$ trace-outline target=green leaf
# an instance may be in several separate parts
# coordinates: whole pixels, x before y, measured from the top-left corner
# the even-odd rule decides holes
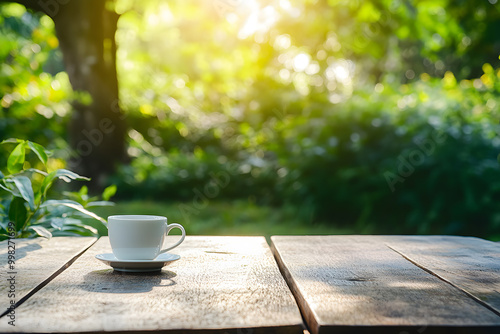
[[[54,236],[91,236],[93,237],[97,235],[97,233],[93,233],[92,231],[85,228],[82,228],[78,226],[68,226],[67,230],[66,228],[62,230],[54,231]]]
[[[22,142],[17,145],[14,149],[9,156],[7,163],[7,168],[10,173],[16,173],[22,170],[25,160],[26,147],[26,143]]]
[[[0,144],[13,143],[20,143],[24,142],[23,140],[15,138],[8,138],[10,139],[3,140]]]
[[[24,176],[15,176],[17,177],[10,178],[5,181],[9,182],[13,182],[18,190],[21,197],[28,203],[31,210],[35,210],[34,198],[34,194],[31,182],[29,178]]]
[[[110,198],[115,195],[117,190],[117,186],[115,185],[111,185],[104,189],[102,196],[102,197],[104,201],[109,201]]]
[[[7,219],[1,219],[0,222],[0,229],[4,231],[8,234],[7,229],[8,223],[9,221],[7,216]]]
[[[16,226],[16,231],[20,231],[23,227],[27,219],[27,217],[28,213],[25,204],[25,200],[20,197],[14,197],[10,204],[9,211],[9,217],[10,221],[14,222]]]
[[[40,207],[56,206],[61,205],[74,209],[84,214],[97,220],[106,225],[107,224],[106,220],[92,212],[87,210],[80,204],[74,201],[68,200],[46,200]]]
[[[94,202],[90,202],[85,206],[87,207],[104,206],[114,206],[115,204],[114,202],[108,201],[92,201]]]
[[[82,197],[88,194],[88,187],[84,185],[84,187],[83,185],[78,193],[81,197]]]
[[[81,206],[81,204],[71,200],[64,199],[62,200],[48,200],[41,204],[40,207],[57,206],[59,205],[72,204]]]
[[[36,232],[39,236],[49,239],[52,237],[52,233],[44,227],[42,226],[30,226],[30,230],[31,229]]]
[[[67,226],[71,226],[76,225],[76,226],[83,225],[82,221],[78,219],[71,218],[65,217],[66,218],[58,217],[52,217],[47,220],[49,221],[51,226],[56,229],[59,230],[66,230],[71,228]]]
[[[0,188],[1,188],[10,193],[14,196],[15,196],[22,197],[16,187],[12,189],[8,187],[7,187],[6,183],[5,185],[0,182]]]
[[[48,190],[51,186],[55,179],[59,178],[69,183],[73,180],[82,181],[88,181],[91,179],[77,174],[71,171],[64,169],[59,169],[55,171],[48,174],[42,183],[41,188],[41,193],[45,196]]]
[[[28,168],[30,169],[25,169],[24,172],[29,172],[41,174],[41,175],[46,176],[48,175],[48,173],[44,171],[38,169],[32,168]]]
[[[38,157],[42,163],[46,166],[48,157],[45,151],[44,147],[36,143],[29,141],[28,140],[28,144],[30,148]]]
[[[4,178],[4,174],[0,171],[0,179],[3,179]]]
[[[50,219],[50,223],[52,227],[58,230],[61,230],[64,224],[64,218],[57,217],[53,217],[55,218]]]
[[[98,230],[95,228],[91,226],[87,225],[80,225],[80,227],[91,232],[93,234],[98,234]]]
[[[63,231],[70,231],[79,235],[94,236],[98,234],[98,230],[88,225],[82,224],[66,224],[62,230]]]
[[[84,207],[89,199],[88,192],[88,187],[84,185],[84,187],[83,185],[78,193],[77,193],[79,197],[79,201]]]

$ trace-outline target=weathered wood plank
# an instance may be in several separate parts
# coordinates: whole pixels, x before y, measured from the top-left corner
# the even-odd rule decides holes
[[[273,236],[272,247],[281,269],[297,299],[312,334],[329,332],[344,333],[400,333],[404,331],[414,333],[463,333],[498,332],[500,328],[500,317],[479,304],[462,292],[411,263],[385,245],[385,237],[367,236]]]
[[[500,314],[500,244],[477,238],[469,237],[443,236],[431,236],[425,237],[406,236],[398,238],[389,238],[388,245],[403,256],[414,263],[469,294],[491,309]]]
[[[303,325],[299,309],[278,268],[264,237],[204,237],[188,236],[182,245],[171,252],[181,256],[180,260],[171,264],[158,273],[117,273],[93,257],[97,254],[111,252],[108,238],[102,238],[65,271],[21,306],[18,310],[15,331],[40,333],[125,331],[130,332],[157,331],[212,331],[235,332],[239,329],[246,329],[238,332],[269,332],[302,333]],[[0,323],[0,332],[8,328],[5,323]]]
[[[94,243],[98,239],[89,237],[83,238],[58,237],[47,240],[42,238],[30,239],[17,239],[7,240],[0,242],[0,295],[1,315],[9,306],[12,299],[19,305],[69,266],[73,260]],[[10,250],[14,250],[15,262],[11,268],[8,262],[9,243],[11,245]],[[14,278],[12,290],[11,284],[8,280]]]

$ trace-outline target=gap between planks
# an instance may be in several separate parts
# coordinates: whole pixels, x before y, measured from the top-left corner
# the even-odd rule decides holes
[[[277,265],[279,270],[292,294],[299,309],[302,318],[303,326],[305,327],[304,334],[311,334],[311,324],[317,328],[318,328],[318,324],[316,321],[316,316],[297,287],[297,284],[293,284],[295,280],[285,265],[279,253],[274,244],[271,240],[266,238],[266,242],[267,241]]]
[[[20,299],[14,305],[12,309],[9,308],[0,314],[0,318],[2,318],[13,310],[17,309],[21,305],[25,302],[37,292],[47,285],[49,283],[68,268],[84,253],[97,242],[100,238],[96,238],[93,242],[85,246],[79,251],[71,258],[58,269],[36,286],[33,288]]]
[[[488,309],[500,317],[500,312],[495,309],[495,308],[484,302],[471,293],[464,289],[454,284],[450,281],[438,274],[413,260],[406,255],[394,248],[387,244],[385,244],[387,247],[398,254],[406,260],[428,273],[436,277],[446,283],[457,289],[469,297],[482,306]]]

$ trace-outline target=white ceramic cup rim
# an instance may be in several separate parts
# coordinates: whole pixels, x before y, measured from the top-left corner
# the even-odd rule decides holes
[[[163,216],[149,215],[114,215],[108,217],[108,222],[109,220],[120,221],[159,221],[159,220],[163,221],[167,221],[167,217]]]

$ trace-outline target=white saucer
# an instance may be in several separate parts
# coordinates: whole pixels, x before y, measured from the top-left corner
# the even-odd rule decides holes
[[[150,272],[157,271],[161,270],[164,266],[172,262],[180,259],[179,255],[167,253],[161,254],[153,260],[119,260],[111,253],[103,253],[95,256],[97,259],[110,266],[115,270],[125,272]]]

